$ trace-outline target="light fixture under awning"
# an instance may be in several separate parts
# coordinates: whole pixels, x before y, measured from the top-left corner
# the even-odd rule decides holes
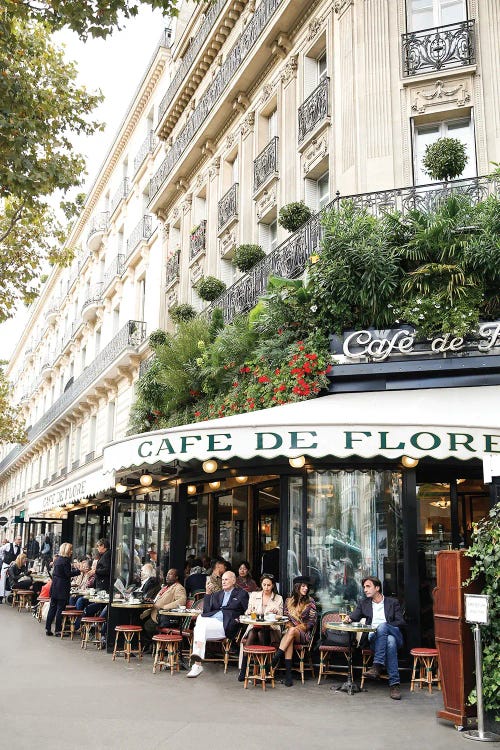
[[[111,476],[113,472],[160,462],[218,459],[225,461],[236,457],[241,459],[307,456],[311,458],[358,456],[364,458],[380,456],[395,460],[407,454],[418,460],[426,455],[437,459],[452,458],[467,460],[481,457],[488,452],[500,452],[500,385],[464,388],[450,388],[334,394],[309,401],[289,404],[239,415],[132,436],[104,448],[104,470]]]

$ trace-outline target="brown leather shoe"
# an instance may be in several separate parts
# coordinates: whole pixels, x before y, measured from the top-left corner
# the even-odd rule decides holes
[[[374,679],[375,680],[379,678],[382,670],[382,666],[378,664],[373,664],[364,674],[364,676],[370,679]]]
[[[394,700],[401,700],[400,684],[396,684],[391,686],[390,687],[390,698]]]

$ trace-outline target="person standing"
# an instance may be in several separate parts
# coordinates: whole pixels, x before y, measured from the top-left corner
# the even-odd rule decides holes
[[[21,536],[17,536],[14,541],[5,543],[2,548],[2,561],[0,577],[0,602],[8,595],[9,584],[7,576],[7,572],[10,564],[16,560],[22,551],[22,540]]]
[[[71,563],[73,548],[71,543],[63,543],[60,547],[59,554],[54,563],[52,573],[51,600],[46,622],[46,636],[53,636],[51,627],[55,617],[55,635],[60,637],[62,624],[62,613],[68,602],[70,594],[71,582],[72,577],[79,575],[80,571],[76,568],[72,568]]]
[[[49,535],[46,535],[40,551],[42,559],[41,571],[42,573],[46,567],[48,573],[50,573],[50,567],[52,560],[52,544]]]
[[[110,592],[111,580],[111,554],[109,541],[106,539],[100,539],[97,543],[97,549],[99,556],[96,568],[94,588],[98,591],[103,591]]]

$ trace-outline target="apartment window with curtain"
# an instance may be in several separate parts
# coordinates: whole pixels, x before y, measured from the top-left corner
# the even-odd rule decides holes
[[[316,179],[308,178],[305,179],[305,201],[311,210],[315,212],[319,211],[325,207],[330,201],[329,179],[329,172],[327,171]]]
[[[473,124],[471,117],[446,120],[433,123],[419,124],[414,124],[414,184],[420,185],[434,182],[424,170],[422,164],[425,153],[426,147],[442,137],[456,138],[465,144],[468,159],[463,172],[459,177],[463,179],[470,178],[477,176],[476,154]]]
[[[467,9],[466,0],[408,0],[408,25],[409,31],[417,31],[461,22],[467,20]]]
[[[277,220],[274,219],[269,223],[260,222],[258,226],[259,234],[259,243],[267,254],[271,252],[277,247]]]
[[[328,76],[327,55],[326,50],[324,49],[318,54],[306,55],[304,59],[304,99],[306,99],[317,87],[324,78]]]

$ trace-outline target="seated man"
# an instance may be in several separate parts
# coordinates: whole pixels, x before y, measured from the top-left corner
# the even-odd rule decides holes
[[[401,699],[397,653],[403,644],[403,638],[400,629],[405,626],[399,603],[395,598],[382,596],[382,582],[377,577],[366,577],[362,582],[365,597],[350,614],[346,619],[347,622],[358,621],[362,618],[366,618],[366,624],[376,628],[375,632],[368,634],[370,647],[374,652],[374,659],[372,667],[366,672],[366,676],[377,680],[385,664],[389,678],[390,697],[395,700]]]
[[[151,644],[152,637],[157,631],[157,627],[167,627],[171,624],[178,629],[179,623],[175,618],[169,618],[173,621],[171,623],[167,615],[159,615],[159,610],[170,610],[186,605],[187,597],[185,589],[179,582],[179,577],[177,569],[170,569],[167,573],[166,584],[159,592],[154,601],[153,607],[141,614],[141,619],[146,619],[143,623],[144,637],[148,651]]]
[[[159,591],[161,587],[156,574],[156,567],[150,563],[145,563],[142,567],[140,572],[141,584],[133,589],[133,595],[142,594],[144,598],[153,599]]]
[[[222,574],[222,590],[205,597],[203,605],[203,614],[197,618],[193,634],[193,643],[192,656],[194,664],[186,676],[192,678],[197,677],[203,670],[201,662],[205,655],[206,640],[235,636],[238,628],[238,619],[247,609],[249,596],[247,592],[240,588],[236,587],[236,577],[233,572],[227,571]]]

